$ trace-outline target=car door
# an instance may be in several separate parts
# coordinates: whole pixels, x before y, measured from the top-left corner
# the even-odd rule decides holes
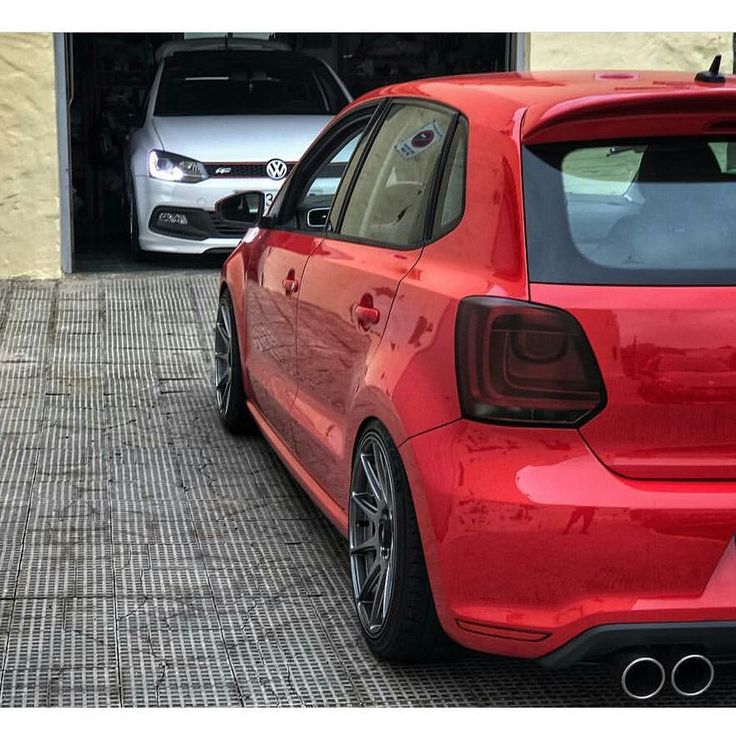
[[[417,262],[426,236],[428,206],[432,198],[437,172],[456,115],[446,108],[411,101],[392,101],[365,148],[353,178],[342,182],[330,215],[327,234],[310,255],[303,276],[297,326],[297,355],[299,387],[292,414],[295,450],[304,468],[343,507],[348,489],[342,487],[353,439],[349,431],[352,403],[373,355],[381,339],[399,283]]]
[[[334,126],[310,150],[292,174],[258,233],[251,241],[247,272],[246,303],[248,349],[245,360],[246,377],[252,399],[263,416],[287,446],[292,447],[291,410],[296,394],[297,384],[295,332],[298,302],[307,258],[324,238],[326,217],[342,175],[376,108],[375,104],[357,112]]]

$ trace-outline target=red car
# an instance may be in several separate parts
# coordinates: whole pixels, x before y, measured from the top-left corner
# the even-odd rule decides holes
[[[223,215],[253,225],[223,268],[216,334],[216,394],[221,419],[231,431],[257,425],[297,480],[348,540],[357,617],[370,648],[380,657],[413,662],[436,656],[449,638],[469,648],[562,666],[581,660],[618,660],[624,689],[635,698],[651,698],[669,681],[682,695],[698,695],[711,685],[714,661],[736,653],[736,392],[715,393],[697,370],[679,372],[677,391],[642,392],[643,382],[674,353],[706,361],[736,352],[736,81],[715,74],[623,73],[568,72],[461,76],[401,84],[370,93],[350,105],[327,127],[297,165],[266,215],[257,192],[222,202]]]

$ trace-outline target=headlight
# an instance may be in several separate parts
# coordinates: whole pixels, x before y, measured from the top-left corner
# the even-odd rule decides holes
[[[208,177],[205,166],[200,162],[171,153],[153,149],[149,154],[148,161],[149,175],[154,178],[169,181],[191,183],[202,181]]]

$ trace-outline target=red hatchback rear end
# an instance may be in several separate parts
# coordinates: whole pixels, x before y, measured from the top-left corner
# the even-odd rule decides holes
[[[705,690],[712,679],[711,659],[736,655],[736,83],[694,81],[689,75],[641,72],[471,76],[398,85],[358,100],[340,119],[381,103],[372,134],[360,140],[333,201],[325,203],[326,229],[293,248],[301,277],[299,303],[279,313],[296,326],[287,335],[292,369],[270,389],[266,380],[253,389],[248,370],[258,367],[244,352],[260,349],[235,305],[247,406],[302,484],[361,552],[375,536],[378,551],[388,561],[400,543],[393,512],[365,506],[354,486],[362,464],[370,481],[372,462],[362,453],[367,435],[375,450],[384,438],[397,453],[381,467],[406,479],[415,511],[432,598],[442,628],[452,639],[480,651],[542,659],[552,665],[623,656],[622,680],[635,697],[650,697],[662,687],[668,660],[673,686],[689,696]],[[385,131],[384,163],[400,154],[405,160],[449,134],[434,163],[423,236],[407,244],[380,241],[409,227],[401,194],[425,197],[421,174],[397,188],[394,226],[383,223],[373,239],[343,235],[344,211],[363,189],[371,190],[372,155]],[[252,233],[224,269],[224,286],[248,304],[242,293],[269,274],[264,254],[280,242],[278,212]],[[428,106],[424,128],[405,139],[400,105]],[[391,611],[402,578],[383,583],[383,615]],[[450,198],[461,211],[448,226],[436,227]],[[371,622],[356,586],[356,604],[369,641]],[[385,186],[394,186],[406,163],[397,158]],[[267,419],[269,401],[279,399],[278,421]]]
[[[557,664],[636,645],[664,643],[709,647],[713,653],[734,653],[736,607],[736,482],[736,148],[733,82],[713,86],[666,74],[576,75],[521,79],[515,93],[546,98],[511,117],[507,130],[518,145],[521,161],[501,160],[495,170],[509,178],[493,202],[512,199],[496,217],[498,235],[487,250],[492,262],[476,261],[488,279],[486,288],[471,287],[475,294],[500,294],[458,299],[456,359],[463,420],[409,441],[403,450],[407,462],[421,478],[427,525],[435,531],[437,580],[449,605],[439,613],[456,638],[471,646],[519,656],[545,656]],[[419,266],[430,270],[426,252]]]

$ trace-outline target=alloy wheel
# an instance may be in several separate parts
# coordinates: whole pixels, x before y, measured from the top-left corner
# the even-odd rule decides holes
[[[350,497],[349,530],[350,560],[354,599],[361,624],[368,636],[378,636],[386,622],[393,592],[395,573],[395,488],[386,448],[381,438],[376,432],[370,431],[363,437],[356,455],[356,464]]]
[[[228,410],[232,388],[232,322],[230,312],[226,303],[221,301],[218,308],[215,333],[215,384],[217,405],[221,414],[225,414]]]

